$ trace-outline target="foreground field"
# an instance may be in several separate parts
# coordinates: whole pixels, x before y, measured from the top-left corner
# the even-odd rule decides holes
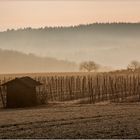
[[[45,106],[35,108],[19,109],[6,109],[8,110],[0,109],[0,138],[140,138],[140,103],[136,103],[126,104],[122,104],[105,104],[101,105],[101,104],[92,105],[81,104],[83,105],[77,104],[52,104]]]

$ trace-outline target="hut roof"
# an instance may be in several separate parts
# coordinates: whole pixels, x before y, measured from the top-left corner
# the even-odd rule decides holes
[[[27,76],[26,77],[16,78],[3,84],[2,85],[2,86],[7,85],[5,86],[12,84],[13,83],[17,83],[17,82],[22,84],[28,87],[35,87],[43,84],[41,84],[41,83]]]

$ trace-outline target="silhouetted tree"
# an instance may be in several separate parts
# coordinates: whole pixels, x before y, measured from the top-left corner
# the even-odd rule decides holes
[[[135,60],[133,61],[128,65],[127,69],[133,71],[140,69],[140,62],[139,62]]]
[[[90,72],[93,71],[97,71],[99,69],[99,65],[97,64],[93,61],[85,61],[87,62],[83,62],[80,64],[80,68],[81,72],[83,70]]]

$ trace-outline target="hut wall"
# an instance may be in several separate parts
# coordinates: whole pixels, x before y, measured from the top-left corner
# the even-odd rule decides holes
[[[23,85],[19,83],[14,83],[12,84],[7,86],[7,107],[20,107],[31,106],[36,105],[37,101],[36,95],[36,91],[35,88],[31,88]]]

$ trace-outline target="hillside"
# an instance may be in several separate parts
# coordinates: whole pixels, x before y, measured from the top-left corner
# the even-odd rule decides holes
[[[139,39],[140,35],[140,23],[122,23],[100,24],[94,23],[96,24],[83,25],[67,27],[48,27],[36,29],[29,28],[14,30],[8,30],[4,32],[0,32],[0,48],[7,49],[11,49],[20,51],[28,53],[33,53],[41,56],[45,56],[54,57],[60,59],[73,61],[80,62],[84,60],[93,60],[100,64],[117,68],[124,68],[132,59],[140,60],[140,48],[139,50],[140,43]]]
[[[45,57],[40,57],[33,54],[26,54],[19,52],[15,51],[5,50],[0,49],[0,73],[16,73],[39,72],[61,72],[65,71],[66,72],[73,71],[77,70],[77,65],[75,63],[67,61],[58,60],[53,58]]]

